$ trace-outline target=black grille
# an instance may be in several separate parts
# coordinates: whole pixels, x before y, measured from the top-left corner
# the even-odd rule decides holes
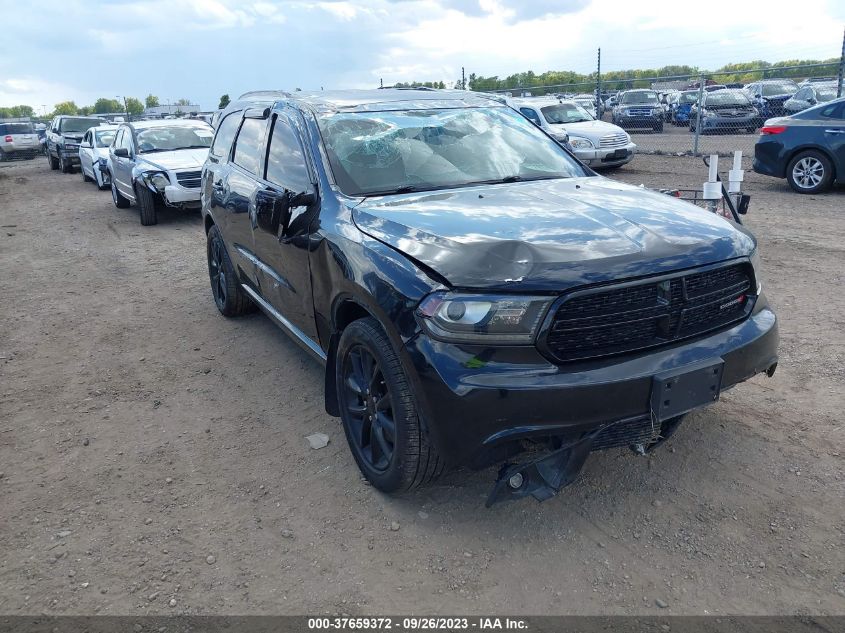
[[[177,182],[182,186],[186,188],[199,188],[201,185],[201,171],[187,171],[185,172],[179,172],[176,174]]]
[[[639,444],[647,445],[659,438],[660,424],[653,424],[649,417],[616,423],[602,430],[594,439],[592,445],[592,450],[601,450],[616,447],[621,447]]]
[[[598,288],[574,294],[561,303],[554,316],[544,344],[551,355],[561,361],[589,358],[628,352],[664,344],[721,328],[745,318],[750,312],[753,303],[751,270],[749,264],[739,264],[705,271],[660,278],[613,287]]]

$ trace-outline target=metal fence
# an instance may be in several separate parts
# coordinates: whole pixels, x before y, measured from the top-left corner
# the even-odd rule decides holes
[[[516,97],[552,95],[569,99],[591,95],[598,118],[620,126],[629,133],[639,152],[661,154],[728,155],[737,150],[751,156],[761,127],[767,119],[794,113],[836,97],[837,93],[845,96],[838,79],[841,63],[826,63],[746,69],[703,74],[660,77],[609,77],[587,82],[513,88],[495,91]],[[602,99],[595,98],[600,89]]]

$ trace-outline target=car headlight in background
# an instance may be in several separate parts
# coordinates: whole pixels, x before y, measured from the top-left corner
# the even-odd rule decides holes
[[[448,342],[511,345],[531,345],[541,322],[554,297],[513,295],[515,296],[436,292],[423,299],[417,310],[419,320],[426,332],[434,338]]]
[[[574,149],[590,149],[594,147],[592,143],[588,139],[577,137],[571,136],[569,140],[570,146]]]
[[[757,287],[756,288],[756,293],[759,297],[762,291],[762,277],[763,277],[761,260],[759,254],[759,248],[755,248],[750,257],[751,264],[753,269]]]
[[[165,173],[161,172],[147,172],[142,175],[146,182],[157,190],[161,191],[170,184],[169,179]]]

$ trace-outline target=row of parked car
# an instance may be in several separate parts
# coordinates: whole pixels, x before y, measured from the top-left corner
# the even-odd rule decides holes
[[[201,208],[211,293],[219,313],[233,318],[259,308],[325,367],[325,408],[341,420],[350,449],[363,475],[379,490],[394,493],[432,481],[448,466],[482,467],[503,462],[487,503],[528,496],[543,500],[574,480],[591,451],[626,445],[643,455],[675,432],[686,413],[716,400],[721,391],[762,372],[773,374],[777,364],[777,322],[763,292],[757,244],[748,231],[671,196],[601,178],[569,149],[596,128],[598,149],[608,128],[573,103],[556,99],[503,101],[487,95],[455,91],[380,90],[339,92],[260,92],[244,94],[216,116],[214,127],[191,121],[144,121],[108,126],[100,122],[57,119],[51,126],[51,166],[74,166],[70,141],[76,140],[82,177],[110,187],[116,207],[138,206],[142,223],[151,224],[160,205]],[[766,122],[754,168],[782,159],[801,173],[814,174],[815,158],[830,174],[845,174],[845,151],[834,169],[823,148],[795,145],[801,129],[845,131],[845,99],[794,117]],[[826,127],[807,123],[827,116]]]

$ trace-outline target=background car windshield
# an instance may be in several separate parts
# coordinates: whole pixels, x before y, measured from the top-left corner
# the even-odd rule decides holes
[[[81,118],[65,118],[61,120],[60,127],[60,132],[65,133],[70,132],[83,133],[92,127],[101,125],[102,122],[98,120]]]
[[[153,127],[137,131],[137,140],[139,153],[159,151],[169,151],[182,149],[210,147],[213,135],[212,129],[178,126],[167,127]]]
[[[468,184],[499,181],[511,177],[523,180],[585,176],[583,168],[558,145],[517,112],[504,107],[353,113],[339,113],[322,116],[319,123],[335,178],[342,191],[349,195],[372,195],[392,192],[404,187],[422,190],[456,187]]]
[[[630,92],[624,94],[622,98],[622,104],[658,104],[658,98],[656,93],[650,92]]]
[[[770,83],[762,84],[761,90],[763,96],[768,96],[788,94],[794,94],[797,90],[797,86],[790,82],[784,82],[782,83]]]
[[[818,101],[823,102],[829,101],[837,97],[837,89],[836,85],[831,87],[824,87],[816,89],[816,97]]]
[[[736,91],[728,91],[723,91],[708,93],[704,103],[705,107],[720,106],[726,105],[745,106],[750,105],[750,101],[743,93]]]
[[[20,122],[22,123],[10,123],[0,124],[0,134],[30,134],[34,133],[34,129],[31,123]]]
[[[556,104],[541,108],[542,113],[549,124],[563,124],[580,122],[593,120],[593,117],[584,109],[580,106],[575,104]]]
[[[695,103],[698,98],[698,91],[694,91],[690,92],[686,92],[682,93],[679,99],[680,103]]]
[[[98,145],[103,146],[111,145],[114,139],[117,130],[104,130],[102,131],[96,131],[95,134]]]

